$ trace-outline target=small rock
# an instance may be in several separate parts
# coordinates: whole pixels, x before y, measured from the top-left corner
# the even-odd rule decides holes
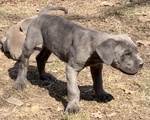
[[[18,106],[22,106],[24,103],[20,100],[16,98],[11,96],[12,97],[10,97],[6,100],[7,102]]]
[[[115,116],[117,114],[114,112],[107,115],[109,117]]]

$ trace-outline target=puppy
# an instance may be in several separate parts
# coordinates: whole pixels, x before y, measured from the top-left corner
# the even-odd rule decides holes
[[[39,14],[29,18],[27,18],[10,27],[6,33],[6,36],[1,39],[0,42],[2,45],[2,50],[7,57],[17,61],[20,60],[20,56],[22,52],[22,47],[25,40],[27,30],[32,21],[39,16],[43,14],[47,14],[50,10],[59,10],[64,11],[65,14],[69,13],[67,12],[69,11],[65,8],[61,7],[57,7],[49,6],[49,5],[45,7],[39,11]],[[37,46],[36,46],[35,50],[31,57],[30,56],[30,61],[35,61],[35,58],[41,49],[41,47],[43,46],[39,45]],[[53,54],[50,59],[48,61],[50,62],[54,60],[56,60],[56,58]]]
[[[65,113],[73,114],[78,112],[80,107],[79,106],[80,92],[77,83],[77,76],[80,71],[85,67],[90,66],[91,73],[93,80],[93,85],[96,97],[99,101],[103,102],[107,102],[113,100],[113,96],[105,91],[103,87],[102,73],[103,63],[110,65],[115,68],[123,72],[124,73],[132,75],[137,73],[143,66],[143,60],[139,57],[137,47],[128,35],[120,34],[122,35],[115,35],[104,33],[99,32],[83,27],[72,22],[62,17],[54,15],[43,14],[33,20],[27,32],[26,39],[24,44],[19,67],[18,75],[14,85],[15,89],[24,89],[25,85],[25,82],[27,74],[29,57],[33,52],[35,47],[40,44],[44,44],[41,51],[36,58],[37,62],[37,65],[41,80],[48,79],[45,73],[45,65],[47,60],[52,53],[56,55],[62,61],[66,62],[66,73],[67,83],[68,103],[66,108]]]

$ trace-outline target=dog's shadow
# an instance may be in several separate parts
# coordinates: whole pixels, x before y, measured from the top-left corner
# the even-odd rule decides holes
[[[43,81],[39,79],[39,77],[37,67],[33,66],[31,66],[29,65],[28,73],[27,76],[27,80],[33,85],[38,85],[40,87],[44,88],[49,91],[49,95],[54,98],[58,101],[62,102],[62,104],[63,104],[65,108],[67,104],[66,96],[67,94],[67,83],[61,80],[59,80],[55,77],[49,73],[47,74],[50,76],[50,80],[47,80]],[[94,100],[94,92],[92,88],[93,87],[89,85],[87,86],[79,86],[80,92],[80,97],[81,99],[89,101]],[[15,67],[10,68],[8,71],[10,78],[14,80],[17,78],[18,68],[18,62],[16,62],[14,66]]]

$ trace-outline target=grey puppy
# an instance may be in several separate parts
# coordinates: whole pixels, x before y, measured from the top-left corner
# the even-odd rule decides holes
[[[19,68],[18,75],[14,85],[16,89],[25,89],[25,82],[27,74],[29,57],[33,52],[34,48],[39,44],[44,44],[41,51],[36,58],[37,62],[37,65],[41,80],[48,79],[45,72],[45,65],[47,60],[51,53],[54,53],[58,58],[66,63],[67,90],[68,103],[66,108],[65,113],[73,114],[79,112],[79,106],[80,92],[77,83],[77,76],[80,71],[87,66],[90,66],[91,73],[93,80],[93,86],[95,91],[95,95],[98,100],[102,102],[107,102],[112,100],[113,96],[105,91],[103,88],[102,73],[103,63],[110,65],[115,68],[122,71],[124,73],[132,75],[137,73],[143,66],[143,60],[139,57],[137,47],[128,35],[120,34],[122,35],[114,35],[105,33],[97,32],[93,30],[85,28],[70,21],[62,17],[53,15],[49,15],[45,14],[40,16],[33,21],[29,27],[24,45],[20,63]]]

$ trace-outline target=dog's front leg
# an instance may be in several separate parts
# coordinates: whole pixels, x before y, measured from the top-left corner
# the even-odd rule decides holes
[[[19,90],[23,90],[25,87],[25,82],[27,74],[28,66],[29,62],[29,58],[24,55],[26,54],[22,54],[21,57],[21,59],[19,63],[18,74],[17,78],[14,84],[14,88]]]
[[[66,69],[67,85],[67,90],[68,104],[66,108],[65,113],[74,114],[78,112],[79,110],[79,105],[80,93],[77,83],[77,77],[78,71],[76,70],[68,64],[67,63]]]
[[[103,65],[102,64],[98,64],[100,65],[90,66],[91,73],[93,80],[93,85],[95,93],[96,99],[101,102],[108,102],[112,100],[113,99],[114,99],[112,95],[106,92],[105,91],[103,88],[102,72]]]
[[[25,82],[27,75],[28,68],[29,62],[29,58],[32,53],[33,53],[33,49],[34,49],[36,45],[34,47],[34,44],[30,44],[30,39],[28,40],[26,40],[24,44],[21,56],[20,63],[19,61],[18,75],[14,85],[14,88],[22,90],[25,88]]]

